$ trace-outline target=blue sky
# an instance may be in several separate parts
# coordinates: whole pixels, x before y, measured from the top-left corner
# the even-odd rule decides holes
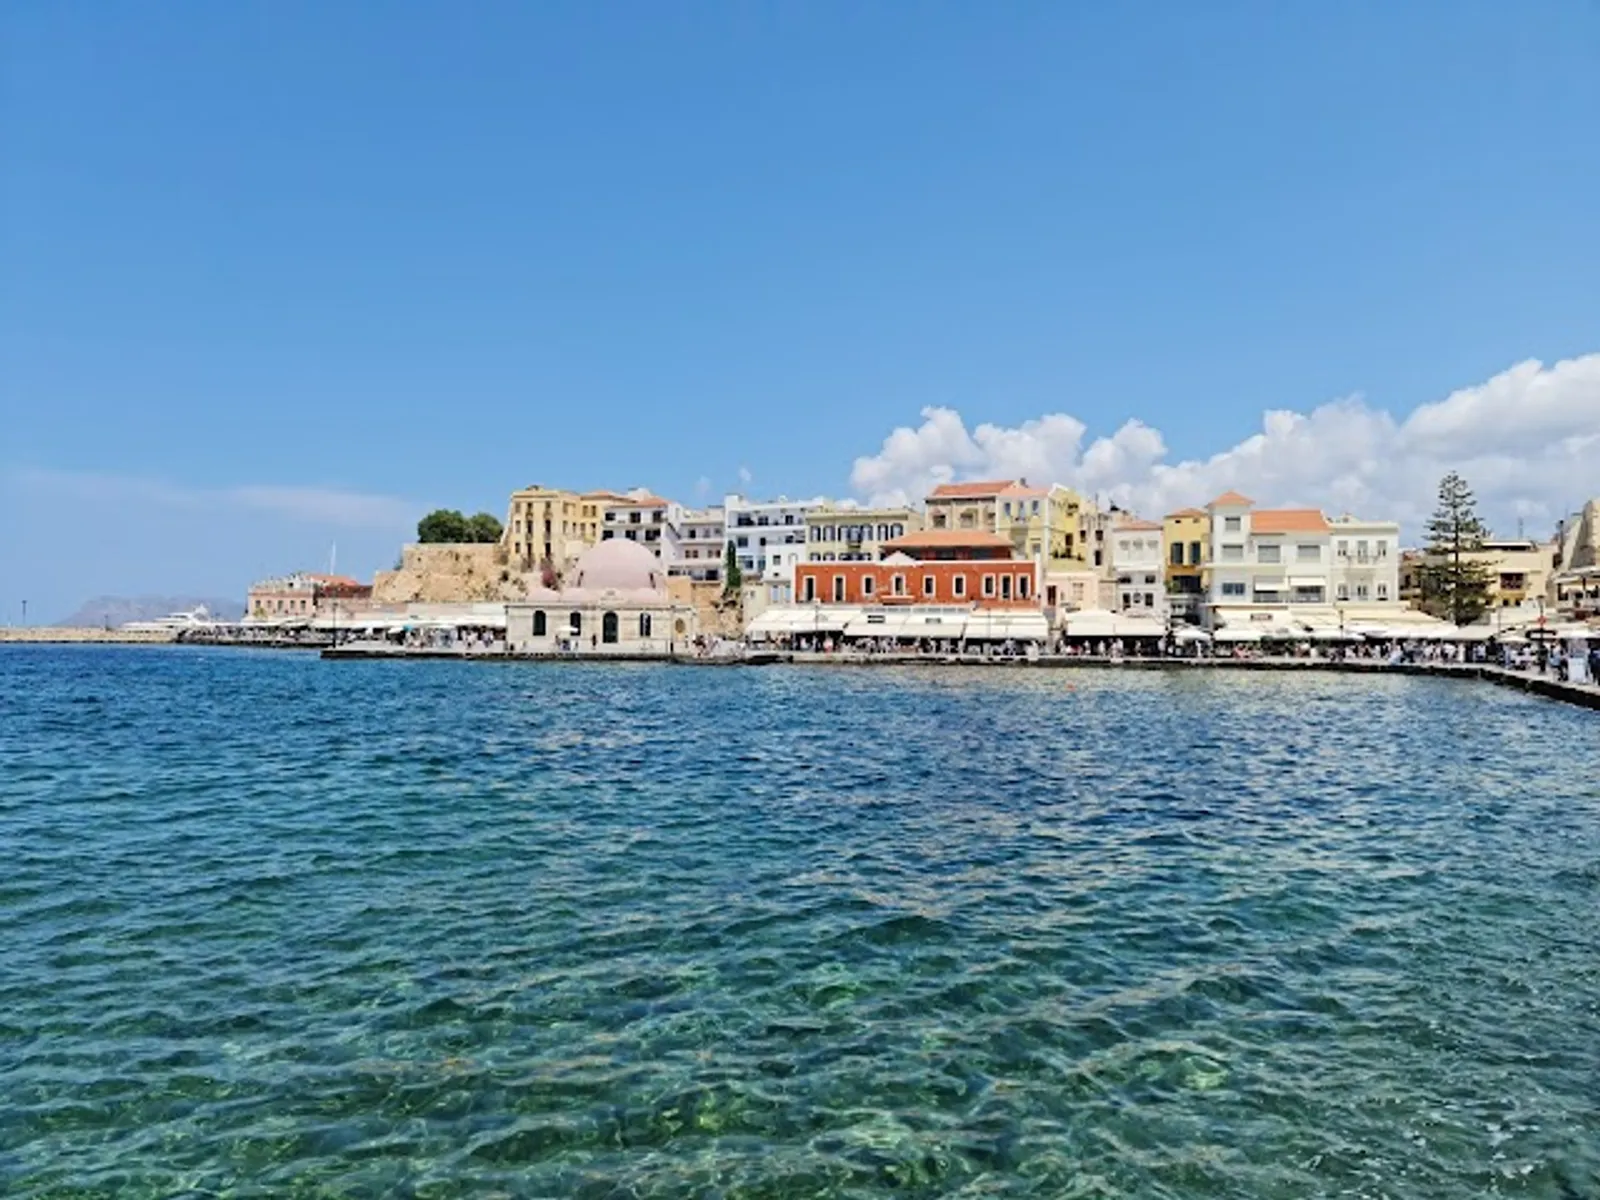
[[[1130,472],[1128,500],[1155,505],[1225,478],[1285,499],[1389,506],[1411,519],[1443,463],[1479,463],[1492,516],[1547,522],[1581,486],[1600,426],[1600,220],[1600,3],[1007,5],[935,4],[59,4],[22,0],[0,8],[4,130],[0,135],[0,621],[30,592],[32,614],[59,615],[93,592],[241,591],[254,574],[324,564],[332,541],[352,571],[388,566],[416,509],[438,504],[502,512],[509,489],[532,481],[653,489],[689,502],[740,485],[766,496],[914,490],[924,478],[1028,463],[1108,493]],[[1363,434],[1350,470],[1252,468],[1234,455],[1280,409],[1337,440],[1354,408]],[[1549,418],[1508,467],[1502,415],[1527,403]],[[1408,416],[1431,404],[1450,437],[1422,443]],[[952,454],[938,427],[948,411],[978,449]],[[1577,437],[1576,452],[1540,466],[1551,440]],[[1111,440],[1135,420],[1161,443]]]

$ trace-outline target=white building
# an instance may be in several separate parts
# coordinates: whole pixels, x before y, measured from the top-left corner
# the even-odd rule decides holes
[[[1400,528],[1397,522],[1361,520],[1345,515],[1329,521],[1332,544],[1331,571],[1331,591],[1334,602],[1340,604],[1364,604],[1398,602],[1400,595]]]
[[[683,577],[702,582],[716,582],[721,580],[725,542],[724,510],[720,507],[689,509],[679,504],[668,503],[663,542],[662,561],[670,577]]]
[[[673,600],[667,590],[662,566],[638,540],[617,536],[583,552],[570,573],[570,582],[558,589],[531,588],[526,600],[505,605],[506,642],[512,654],[620,655],[662,657],[685,650],[699,631],[695,606]]]
[[[624,496],[607,502],[601,524],[601,540],[624,539],[642,544],[658,560],[663,559],[663,540],[669,503],[644,489],[635,489]]]
[[[1228,492],[1211,503],[1211,580],[1208,597],[1211,624],[1221,626],[1302,618],[1313,624],[1337,624],[1346,620],[1377,620],[1399,611],[1399,525],[1393,522],[1360,520],[1345,515],[1332,522],[1316,509],[1261,509],[1236,492]]]
[[[724,501],[725,545],[732,545],[738,562],[747,582],[760,582],[779,589],[779,593],[792,598],[795,565],[806,560],[807,547],[806,515],[823,505],[821,500],[792,501],[782,497],[774,501],[755,502],[737,494],[729,494]]]
[[[1168,608],[1164,579],[1163,524],[1123,516],[1111,529],[1111,565],[1116,577],[1116,606],[1118,610],[1141,613],[1165,620]]]

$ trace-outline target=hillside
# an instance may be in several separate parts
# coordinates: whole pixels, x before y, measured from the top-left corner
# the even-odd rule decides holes
[[[55,623],[59,627],[96,628],[115,628],[129,621],[152,620],[175,612],[191,610],[203,604],[216,619],[237,620],[243,616],[243,606],[239,601],[188,596],[152,596],[132,597],[100,596],[87,601],[69,616]]]

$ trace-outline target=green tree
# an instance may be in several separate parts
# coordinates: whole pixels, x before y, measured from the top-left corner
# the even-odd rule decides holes
[[[480,512],[467,520],[468,534],[467,540],[479,543],[497,543],[501,540],[503,529],[501,522],[494,516],[486,512]]]
[[[1419,580],[1424,608],[1436,616],[1447,617],[1458,626],[1473,623],[1488,606],[1489,572],[1482,562],[1470,556],[1481,550],[1488,529],[1477,516],[1475,498],[1465,479],[1452,470],[1440,482],[1438,506],[1426,526],[1428,542]]]
[[[742,571],[739,565],[734,544],[730,539],[726,546],[724,569],[724,595],[736,595],[740,591],[743,581]]]
[[[469,540],[469,528],[467,519],[460,511],[439,509],[429,513],[418,522],[417,531],[418,541],[424,543],[461,543]]]

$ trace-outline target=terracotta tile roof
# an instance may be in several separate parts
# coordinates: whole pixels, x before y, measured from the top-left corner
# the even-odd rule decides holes
[[[936,485],[928,498],[985,498],[997,495],[1002,491],[1017,485],[1009,479],[998,481],[974,481]]]
[[[1163,529],[1162,524],[1138,519],[1124,521],[1113,528],[1117,531],[1159,531]]]
[[[321,573],[308,573],[305,577],[319,583],[327,585],[351,587],[361,587],[366,586],[356,579],[346,576]]]
[[[1003,488],[999,494],[1010,497],[1020,496],[1032,498],[1036,497],[1040,498],[1049,496],[1049,489],[1014,483]]]
[[[1328,532],[1330,527],[1324,515],[1317,509],[1269,509],[1254,511],[1249,518],[1252,533],[1279,533]]]
[[[617,507],[660,508],[667,507],[668,501],[658,497],[652,495],[644,497],[621,497],[616,502]]]
[[[899,537],[880,543],[883,549],[918,548],[952,548],[959,547],[1012,549],[1010,540],[1002,536],[982,530],[948,530],[933,529],[907,532]]]
[[[1241,507],[1249,507],[1253,505],[1254,501],[1236,491],[1229,490],[1212,501],[1208,507],[1214,508],[1220,506]]]
[[[1209,515],[1205,510],[1194,508],[1187,508],[1167,514],[1167,518],[1200,517],[1205,517]]]

